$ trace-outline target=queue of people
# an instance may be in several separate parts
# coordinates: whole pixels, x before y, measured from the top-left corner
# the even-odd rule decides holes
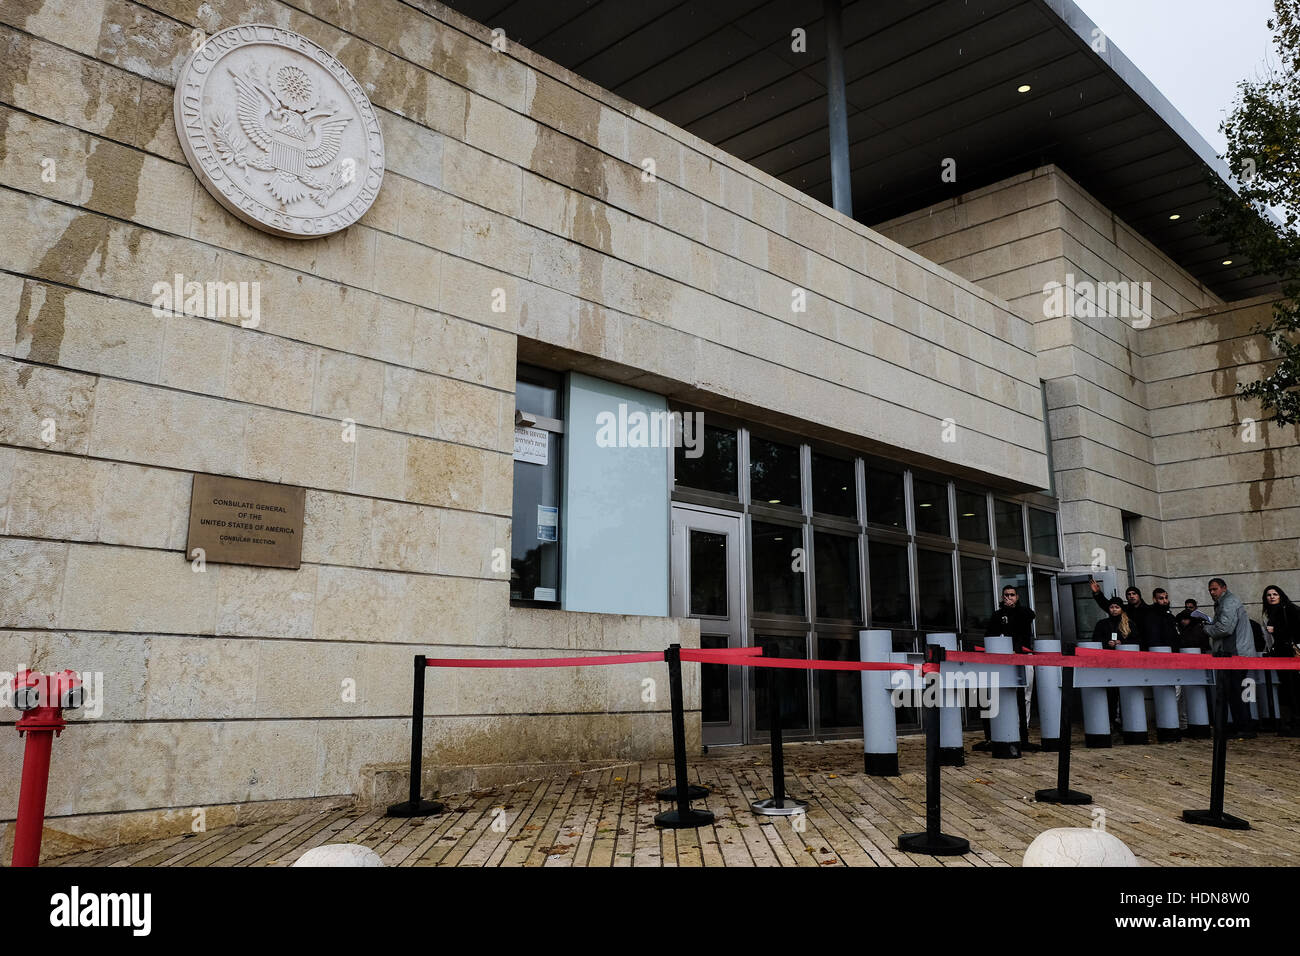
[[[1146,604],[1138,587],[1128,587],[1123,602],[1117,597],[1105,598],[1097,581],[1089,582],[1096,602],[1106,613],[1093,629],[1092,640],[1111,650],[1122,644],[1135,644],[1142,650],[1160,646],[1200,649],[1205,652],[1245,657],[1257,656],[1292,657],[1300,653],[1300,607],[1293,603],[1281,588],[1269,584],[1262,597],[1264,624],[1251,621],[1240,598],[1229,590],[1223,578],[1211,578],[1207,588],[1214,602],[1214,618],[1201,612],[1195,599],[1186,599],[1182,613],[1173,615],[1167,590],[1158,588],[1152,592],[1153,603]],[[1294,731],[1300,724],[1300,684],[1294,671],[1277,671],[1285,731]],[[1251,716],[1248,694],[1234,691],[1228,701],[1236,735],[1246,739],[1257,735],[1256,723]],[[1240,689],[1249,676],[1247,671],[1228,671],[1231,687]]]
[[[1118,596],[1106,597],[1097,581],[1089,582],[1095,600],[1105,614],[1095,625],[1090,639],[1112,650],[1123,644],[1136,645],[1142,650],[1163,646],[1244,657],[1259,656],[1288,657],[1300,656],[1300,609],[1279,586],[1269,585],[1262,593],[1263,623],[1251,622],[1241,598],[1231,592],[1223,578],[1211,578],[1208,589],[1215,606],[1213,618],[1200,610],[1197,600],[1185,599],[1182,610],[1175,615],[1166,589],[1156,588],[1148,605],[1139,588],[1129,586],[1122,601]],[[1009,584],[1001,591],[1001,602],[990,617],[985,629],[986,635],[1009,635],[1018,654],[1032,651],[1034,611],[1020,604],[1018,590]],[[1300,732],[1300,676],[1293,670],[1275,672],[1283,711],[1283,732]],[[1248,698],[1244,690],[1228,695],[1235,736],[1246,738],[1257,736],[1256,723],[1251,716]],[[1231,687],[1240,688],[1250,675],[1245,671],[1228,671]]]

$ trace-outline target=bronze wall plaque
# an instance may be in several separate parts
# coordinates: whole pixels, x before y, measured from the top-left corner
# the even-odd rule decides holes
[[[205,562],[297,569],[301,566],[302,533],[304,521],[305,488],[296,486],[197,473],[193,480],[191,506],[186,555],[193,560],[196,547],[203,549]]]

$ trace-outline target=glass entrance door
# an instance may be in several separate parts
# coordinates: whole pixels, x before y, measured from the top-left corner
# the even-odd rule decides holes
[[[674,617],[693,617],[700,621],[702,649],[743,647],[745,599],[742,590],[741,557],[743,546],[740,515],[674,504],[671,525],[672,567],[671,612]],[[702,742],[708,746],[743,743],[743,676],[741,667],[701,664]]]

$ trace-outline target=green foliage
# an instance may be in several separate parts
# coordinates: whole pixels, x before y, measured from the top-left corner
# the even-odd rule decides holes
[[[1240,81],[1233,109],[1221,126],[1229,144],[1225,158],[1239,183],[1236,194],[1214,176],[1219,203],[1203,220],[1211,230],[1229,243],[1235,258],[1247,260],[1258,273],[1280,278],[1282,297],[1275,305],[1271,323],[1255,330],[1267,338],[1281,359],[1269,374],[1259,381],[1237,384],[1242,395],[1259,401],[1265,413],[1280,426],[1300,423],[1300,0],[1274,0],[1275,13],[1268,23],[1280,66],[1271,66],[1255,79]]]

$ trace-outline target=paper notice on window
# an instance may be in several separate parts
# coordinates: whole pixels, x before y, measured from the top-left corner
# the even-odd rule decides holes
[[[537,509],[537,540],[552,542],[557,541],[558,521],[558,507],[539,505]]]
[[[546,430],[533,427],[516,427],[514,437],[514,450],[513,457],[515,461],[519,461],[544,465],[548,464],[549,434]]]

